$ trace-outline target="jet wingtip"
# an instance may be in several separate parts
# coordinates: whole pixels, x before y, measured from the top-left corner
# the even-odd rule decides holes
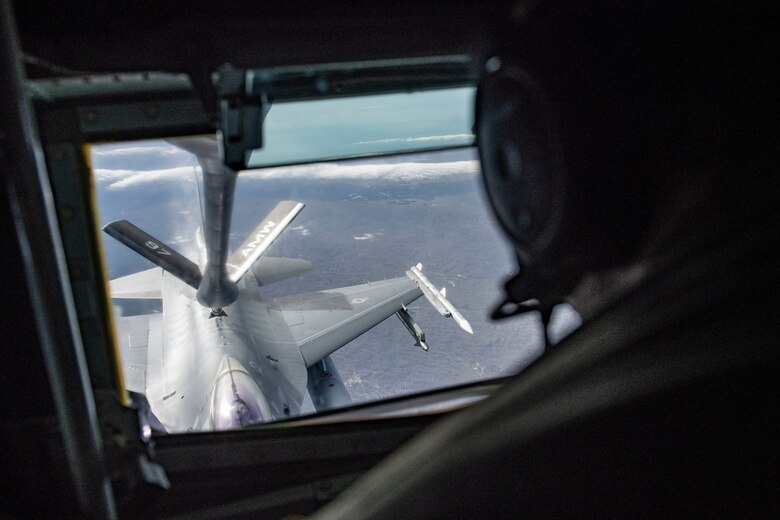
[[[102,226],[101,230],[106,231],[117,225],[127,222],[125,219],[119,219],[109,222]]]

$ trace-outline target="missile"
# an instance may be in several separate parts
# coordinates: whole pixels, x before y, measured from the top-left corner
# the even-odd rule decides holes
[[[414,281],[434,307],[442,316],[448,317],[452,317],[464,331],[473,334],[473,330],[469,323],[446,298],[446,292],[443,288],[440,292],[435,287],[422,272],[422,264],[418,263],[417,265],[412,267],[406,273],[408,277]]]
[[[406,307],[402,303],[402,309],[395,313],[415,340],[415,345],[420,347],[427,352],[428,350],[428,346],[425,340],[425,334],[416,323],[408,312]]]

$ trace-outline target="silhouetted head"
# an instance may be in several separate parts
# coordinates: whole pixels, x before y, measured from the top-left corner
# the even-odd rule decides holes
[[[775,66],[771,24],[759,9],[742,6],[726,8],[712,3],[656,2],[647,5],[617,1],[604,3],[518,2],[491,26],[492,40],[482,50],[483,71],[478,90],[476,120],[480,157],[489,198],[503,228],[516,248],[520,273],[507,284],[508,302],[539,301],[544,312],[563,300],[590,273],[629,269],[713,227],[724,233],[761,224],[762,208],[772,207],[778,184],[767,174],[776,148],[775,81],[768,78]]]

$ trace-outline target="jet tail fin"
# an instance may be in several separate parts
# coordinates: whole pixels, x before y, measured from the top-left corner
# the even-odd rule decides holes
[[[184,282],[196,289],[199,287],[202,277],[200,270],[196,264],[179,253],[169,246],[160,241],[126,220],[120,220],[108,224],[102,228],[105,232],[126,246]]]
[[[281,201],[274,208],[260,223],[228,260],[228,264],[233,266],[233,270],[230,275],[230,279],[234,282],[239,281],[244,275],[272,244],[276,239],[293,220],[303,208],[304,204],[294,201]]]

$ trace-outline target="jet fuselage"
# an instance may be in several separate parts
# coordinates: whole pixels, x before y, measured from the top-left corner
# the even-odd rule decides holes
[[[270,415],[252,423],[293,416],[299,413],[307,382],[306,366],[300,351],[293,342],[286,343],[278,334],[288,328],[263,301],[251,271],[239,283],[239,298],[225,310],[225,316],[209,317],[212,311],[198,303],[194,289],[165,272],[162,279],[163,313],[162,341],[149,343],[147,397],[157,417],[168,431],[206,430],[245,426],[239,412],[234,419],[216,424],[227,399],[218,399],[220,379],[228,378],[237,387],[234,397],[250,405],[262,403]]]

